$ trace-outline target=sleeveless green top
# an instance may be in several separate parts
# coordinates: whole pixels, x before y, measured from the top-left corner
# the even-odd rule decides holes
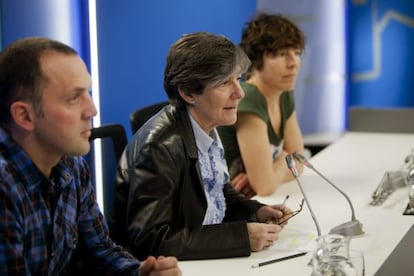
[[[281,121],[280,128],[277,133],[273,129],[269,116],[266,101],[262,94],[258,91],[257,87],[251,84],[243,83],[241,85],[245,93],[245,97],[239,102],[238,109],[238,113],[247,112],[255,114],[261,118],[267,124],[268,135],[270,143],[277,152],[283,144],[284,131],[286,122],[294,111],[294,99],[292,91],[286,91],[281,94],[280,99]],[[237,142],[236,131],[235,127],[233,125],[229,126],[221,126],[217,128],[219,132],[225,150],[226,160],[229,168],[231,179],[239,172],[244,170],[240,155],[240,150]]]

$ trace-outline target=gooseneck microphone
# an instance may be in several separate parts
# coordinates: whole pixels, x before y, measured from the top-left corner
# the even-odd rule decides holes
[[[354,208],[350,199],[346,194],[316,169],[314,167],[304,156],[297,152],[293,152],[293,157],[299,162],[316,173],[339,192],[343,195],[349,204],[352,213],[351,220],[335,227],[330,230],[330,234],[340,234],[346,236],[354,236],[363,234],[362,225],[355,217],[355,212]]]
[[[300,182],[298,177],[298,173],[291,155],[287,155],[285,158],[286,162],[288,167],[295,179],[300,189],[306,203],[310,212],[312,218],[316,227],[318,236],[321,236],[321,233],[319,224],[316,218],[310,205],[306,195]]]

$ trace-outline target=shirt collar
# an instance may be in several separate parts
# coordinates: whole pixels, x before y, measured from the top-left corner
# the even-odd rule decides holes
[[[10,166],[15,170],[17,175],[30,192],[31,191],[41,188],[39,187],[46,179],[46,178],[37,167],[33,162],[24,149],[17,143],[14,140],[4,128],[0,127],[0,153],[6,161],[10,162]],[[63,183],[70,181],[72,173],[70,173],[67,167],[64,160],[60,160],[60,161],[52,170],[55,179],[62,178],[64,179]]]
[[[189,115],[197,145],[198,148],[203,152],[207,152],[210,147],[214,141],[217,141],[218,145],[221,146],[221,142],[217,131],[215,127],[210,133],[210,135],[207,134],[200,126],[191,115],[192,114],[188,113]]]

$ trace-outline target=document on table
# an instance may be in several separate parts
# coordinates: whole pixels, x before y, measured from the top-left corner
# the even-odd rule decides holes
[[[288,231],[282,231],[279,236],[279,238],[270,249],[271,250],[282,251],[280,250],[295,251],[312,251],[316,248],[315,238],[316,240],[316,235],[312,233],[308,233]]]

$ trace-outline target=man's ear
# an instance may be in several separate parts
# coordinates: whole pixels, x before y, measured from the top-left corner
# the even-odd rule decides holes
[[[178,89],[180,95],[189,105],[193,105],[195,104],[195,100],[192,94],[189,95],[181,89]]]
[[[20,101],[16,101],[11,104],[10,108],[10,112],[12,119],[16,125],[27,130],[32,130],[33,128],[33,121],[34,111],[31,104],[26,102]]]

